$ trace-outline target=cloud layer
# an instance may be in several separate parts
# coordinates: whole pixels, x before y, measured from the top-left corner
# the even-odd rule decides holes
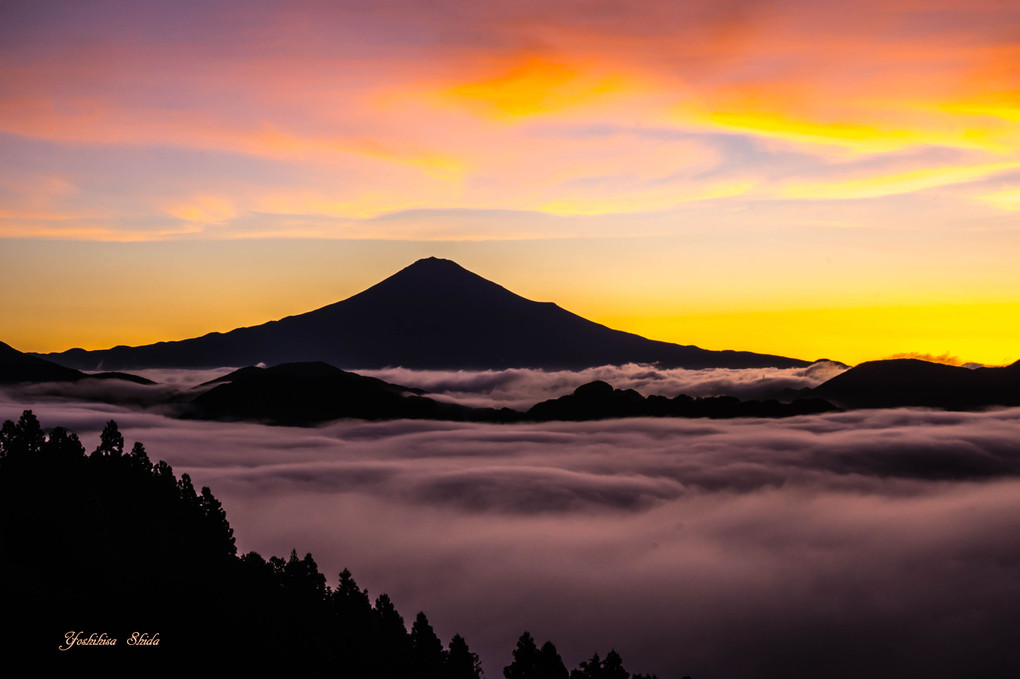
[[[814,387],[842,372],[846,368],[838,363],[822,362],[804,368],[747,370],[733,369],[663,369],[648,365],[632,364],[621,366],[610,365],[578,371],[548,371],[532,369],[515,369],[495,371],[425,371],[400,368],[358,371],[395,384],[424,389],[431,395],[467,405],[482,407],[506,407],[525,409],[538,402],[563,396],[583,384],[597,380],[605,381],[620,389],[634,389],[646,396],[655,394],[671,397],[681,394],[697,397],[730,395],[744,400],[776,397],[785,390]]]
[[[701,677],[957,677],[971,671],[997,677],[1020,668],[1017,649],[1020,551],[1020,409],[980,413],[876,410],[769,421],[641,420],[506,426],[419,422],[341,422],[315,429],[173,421],[156,414],[70,401],[35,400],[22,395],[0,399],[0,417],[10,418],[31,406],[46,426],[70,426],[91,447],[106,419],[117,419],[128,442],[143,440],[153,459],[165,459],[223,500],[241,549],[270,554],[311,551],[331,581],[346,566],[372,595],[388,591],[406,619],[422,608],[445,639],[459,631],[480,654],[489,676],[498,676],[522,630],[555,642],[569,664],[614,646],[633,671]]]

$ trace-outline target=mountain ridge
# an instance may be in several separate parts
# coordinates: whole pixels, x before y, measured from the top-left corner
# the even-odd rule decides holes
[[[357,294],[324,307],[260,324],[188,339],[134,347],[120,346],[98,351],[75,349],[42,356],[65,366],[83,369],[187,368],[322,361],[351,370],[401,366],[414,369],[489,369],[522,368],[573,369],[621,363],[653,363],[667,367],[710,368],[804,367],[811,362],[786,357],[732,350],[716,351],[652,340],[595,323],[549,302],[531,301],[450,261],[433,257],[419,260]]]
[[[779,418],[835,411],[835,407],[819,398],[800,398],[787,403],[771,400],[742,400],[729,396],[694,398],[681,394],[671,398],[653,395],[646,397],[633,389],[621,390],[599,380],[576,387],[572,393],[539,402],[524,411],[508,408],[476,407],[438,400],[426,392],[345,371],[321,362],[284,364],[267,368],[246,367],[201,385],[213,388],[189,400],[178,413],[182,418],[227,421],[245,421],[284,426],[316,426],[325,422],[351,418],[375,421],[399,419],[432,420],[502,424],[529,422],[583,421],[639,417],[732,419],[750,417]]]
[[[148,385],[155,383],[139,376],[116,372],[108,372],[88,374],[29,353],[21,352],[0,340],[0,384],[38,383],[53,382],[78,382],[84,380],[116,380]]]
[[[828,400],[841,407],[854,408],[899,407],[928,407],[944,409],[969,409],[996,406],[1020,406],[1020,361],[1007,366],[970,368],[943,364],[909,358],[900,358],[864,362],[811,389],[801,390],[793,393],[802,396],[811,395]]]

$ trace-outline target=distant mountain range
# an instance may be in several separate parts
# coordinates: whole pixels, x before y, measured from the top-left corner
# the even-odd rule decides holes
[[[213,388],[192,400],[182,411],[184,417],[202,419],[256,421],[282,425],[305,426],[343,418],[378,420],[389,419],[423,419],[504,423],[572,420],[576,421],[631,417],[699,417],[722,418],[751,417],[783,417],[832,411],[835,407],[820,398],[799,398],[789,403],[774,401],[741,401],[733,397],[692,398],[684,395],[668,398],[661,396],[644,396],[633,390],[619,390],[604,382],[597,381],[580,386],[572,394],[539,403],[524,412],[511,409],[477,408],[439,401],[424,396],[422,391],[343,371],[323,363],[295,363],[266,368],[244,368],[205,385]]]
[[[431,397],[423,391],[348,372],[322,362],[288,363],[267,368],[248,366],[189,390],[165,389],[141,392],[114,390],[104,398],[127,405],[159,405],[187,418],[252,421],[303,426],[344,418],[370,419],[421,419],[507,423],[529,421],[590,420],[629,417],[781,417],[820,413],[837,409],[921,407],[955,410],[1020,405],[1020,361],[1007,367],[970,369],[910,359],[865,362],[812,389],[788,390],[777,399],[742,401],[729,395],[708,398],[644,396],[633,390],[619,390],[601,380],[583,385],[570,394],[536,404],[526,411],[470,407]],[[119,372],[88,374],[18,351],[0,341],[0,385],[80,382],[84,380],[118,380],[153,386],[149,379]]]
[[[576,421],[632,417],[736,418],[741,417],[774,418],[823,413],[840,409],[922,407],[955,410],[1020,405],[1020,362],[1008,367],[968,369],[911,359],[865,362],[812,389],[790,391],[781,399],[743,401],[730,396],[695,398],[681,394],[671,398],[657,395],[645,396],[632,389],[615,389],[604,381],[590,382],[561,397],[537,403],[526,411],[471,407],[439,401],[420,391],[347,372],[322,363],[285,364],[271,368],[245,368],[219,379],[215,387],[193,399],[185,410],[186,416],[207,419],[261,421],[275,424],[310,425],[341,418],[378,419],[428,419],[506,423],[517,422]]]
[[[445,259],[422,259],[357,295],[314,311],[255,326],[179,341],[92,351],[73,349],[44,356],[58,364],[83,370],[127,370],[147,368],[193,368],[319,361],[350,370],[401,366],[416,369],[498,369],[520,367],[555,369],[575,369],[612,364],[645,363],[688,368],[724,368],[801,367],[810,363],[792,358],[738,351],[715,351],[647,339],[589,321],[550,303],[535,302],[519,296]]]
[[[155,384],[150,380],[138,376],[115,372],[109,372],[89,374],[19,351],[0,341],[0,384],[38,383],[55,382],[77,382],[83,380],[119,380],[133,382],[139,384]]]

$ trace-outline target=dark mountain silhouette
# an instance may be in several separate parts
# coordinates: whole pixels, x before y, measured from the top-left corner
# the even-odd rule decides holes
[[[378,379],[347,372],[321,362],[285,364],[269,368],[247,367],[208,383],[218,385],[192,400],[183,413],[186,418],[255,421],[281,425],[304,426],[342,418],[378,420],[383,419],[427,419],[499,421],[499,410],[479,409],[448,403],[442,403],[422,396],[422,391],[388,383]]]
[[[841,407],[860,408],[915,406],[948,409],[969,409],[993,406],[1007,406],[1020,405],[1020,361],[1007,367],[973,369],[928,362],[916,359],[893,359],[863,363],[814,388],[800,392],[826,399]]]
[[[138,376],[115,372],[88,374],[17,350],[0,341],[0,384],[55,382],[75,382],[88,379],[107,379],[128,381],[140,384],[155,384],[152,381]]]
[[[837,409],[832,404],[820,398],[799,398],[786,404],[775,400],[757,401],[742,401],[734,397],[717,397],[695,398],[681,394],[673,398],[656,395],[645,397],[636,391],[615,389],[606,382],[596,381],[578,387],[572,394],[539,403],[529,409],[524,419],[544,421],[559,420],[577,421],[629,417],[698,417],[721,418],[752,417],[782,417],[829,412]]]
[[[818,398],[802,398],[789,403],[774,401],[742,401],[731,397],[697,398],[681,395],[671,399],[661,396],[645,397],[633,390],[617,390],[605,382],[597,381],[578,387],[572,394],[537,404],[525,413],[507,408],[477,408],[439,401],[423,396],[423,392],[352,373],[319,362],[286,364],[269,368],[247,367],[207,383],[212,388],[196,397],[183,407],[182,417],[221,420],[253,421],[279,425],[308,426],[343,418],[378,420],[391,419],[420,419],[506,423],[526,421],[590,420],[631,417],[781,417],[835,410],[830,403]]]
[[[715,351],[651,340],[594,323],[552,304],[529,301],[447,260],[430,258],[419,261],[357,295],[317,310],[252,327],[190,339],[136,347],[121,346],[101,351],[72,350],[46,356],[62,365],[82,369],[135,369],[145,367],[209,367],[320,361],[351,370],[399,366],[421,369],[494,369],[516,367],[575,369],[608,364],[657,363],[667,367],[707,368],[800,367],[810,363],[796,359],[737,351]]]
[[[199,385],[199,387],[230,383],[246,383],[263,379],[284,379],[291,378],[296,380],[321,379],[332,377],[344,380],[346,384],[357,385],[362,387],[403,394],[425,394],[424,390],[389,383],[377,378],[364,376],[342,370],[323,362],[286,363],[272,367],[252,366],[244,367]]]

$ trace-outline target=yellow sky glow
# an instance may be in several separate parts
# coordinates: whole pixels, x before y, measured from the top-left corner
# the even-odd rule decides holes
[[[343,298],[336,278],[352,267],[363,276],[340,287],[350,295],[418,257],[444,252],[480,258],[501,282],[660,339],[803,356],[821,353],[851,361],[913,351],[993,362],[1015,355],[1020,331],[997,315],[1020,301],[1020,237],[1015,222],[1020,203],[1019,9],[1002,2],[856,2],[789,0],[730,12],[707,0],[684,3],[498,3],[407,6],[395,15],[377,7],[310,2],[297,7],[224,2],[218,13],[114,3],[68,22],[28,4],[8,11],[13,30],[0,47],[0,338],[15,338],[28,349],[154,341],[258,322]],[[129,295],[68,261],[47,267],[47,251],[93,242],[109,244],[94,254],[106,263],[119,244],[147,243]],[[259,301],[266,293],[243,260],[256,244],[300,241],[305,259],[321,249],[335,253],[306,286],[306,261],[264,261],[260,273],[303,292],[269,309]],[[216,276],[203,272],[209,250],[217,250]],[[112,305],[83,315],[100,296]]]

